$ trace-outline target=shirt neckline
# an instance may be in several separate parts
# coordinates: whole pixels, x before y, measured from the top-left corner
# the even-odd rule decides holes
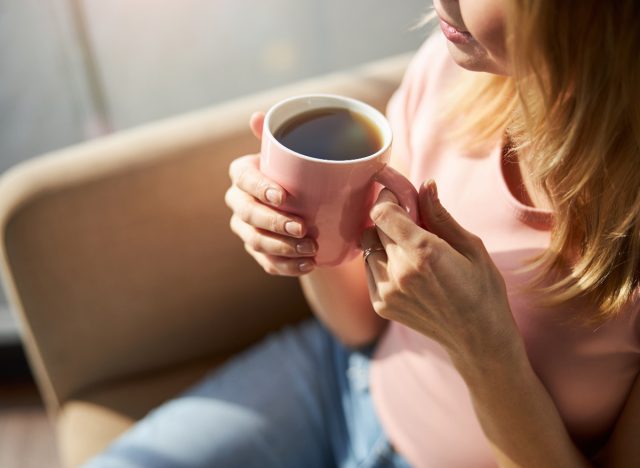
[[[504,169],[506,150],[506,142],[501,140],[494,148],[492,152],[492,157],[495,169],[498,175],[500,189],[507,204],[517,219],[535,229],[542,230],[551,230],[554,216],[552,211],[527,205],[518,200],[509,187]]]

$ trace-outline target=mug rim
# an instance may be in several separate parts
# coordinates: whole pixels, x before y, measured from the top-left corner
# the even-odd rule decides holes
[[[393,135],[390,124],[385,116],[378,110],[369,104],[360,100],[341,95],[326,93],[313,93],[293,96],[279,101],[270,108],[265,115],[263,126],[263,138],[266,131],[270,140],[274,143],[281,149],[299,158],[313,162],[334,165],[342,165],[357,164],[373,160],[379,157],[389,149],[393,140]],[[298,101],[308,99],[317,99],[327,98],[348,103],[357,108],[364,108],[368,112],[364,114],[369,118],[367,113],[374,114],[386,127],[381,130],[388,134],[388,138],[377,152],[361,158],[345,160],[329,160],[308,156],[291,149],[281,143],[273,134],[270,127],[270,124],[273,114],[282,107],[294,101]],[[373,122],[376,127],[380,127],[377,122]],[[293,113],[289,118],[299,114]],[[348,109],[353,109],[350,107],[344,107]]]

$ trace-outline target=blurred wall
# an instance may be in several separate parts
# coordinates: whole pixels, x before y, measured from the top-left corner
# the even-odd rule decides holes
[[[427,35],[425,30],[410,30],[431,5],[429,0],[166,0],[0,0],[0,173],[21,160],[109,132],[224,101],[238,96],[417,48]],[[0,290],[0,315],[4,300]]]
[[[0,0],[0,172],[22,159],[92,137],[105,131],[116,130],[209,105],[248,93],[416,48],[426,36],[425,31],[410,31],[411,27],[431,3],[423,0],[262,0]]]

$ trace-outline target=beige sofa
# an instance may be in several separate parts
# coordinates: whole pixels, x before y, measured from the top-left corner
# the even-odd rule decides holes
[[[309,314],[296,280],[268,276],[253,262],[228,227],[230,213],[222,200],[229,183],[227,172],[231,159],[258,150],[259,145],[248,129],[248,118],[254,110],[264,110],[281,98],[308,92],[330,92],[356,97],[382,109],[397,86],[411,54],[381,60],[355,69],[309,80],[114,135],[37,158],[17,166],[0,177],[1,270],[12,306],[21,322],[27,353],[48,411],[56,429],[63,466],[75,466],[97,452],[149,410],[194,382],[206,371],[268,332]]]

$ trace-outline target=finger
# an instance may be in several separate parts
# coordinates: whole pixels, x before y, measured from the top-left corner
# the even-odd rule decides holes
[[[414,224],[407,226],[408,231],[402,244],[398,244],[395,239],[389,236],[380,226],[375,226],[378,232],[378,236],[384,247],[387,254],[387,258],[386,271],[387,277],[396,281],[402,277],[403,272],[406,268],[407,262],[414,264],[419,263],[425,255],[424,251],[434,249],[436,242],[441,243],[443,242],[432,234]],[[384,199],[386,194],[381,194]],[[400,236],[396,231],[396,237]],[[414,220],[410,220],[412,224]]]
[[[376,281],[370,268],[365,264],[365,270],[367,282],[370,298],[372,304],[379,303],[381,302],[381,298],[380,294],[378,290]]]
[[[232,186],[225,194],[225,202],[235,215],[245,222],[256,228],[290,237],[303,238],[306,234],[306,227],[304,222],[301,218],[278,211],[257,201],[250,195],[236,187]]]
[[[370,285],[370,292],[377,292],[377,284],[388,281],[387,268],[387,255],[384,250],[374,251],[369,254],[365,260],[365,266],[369,276]],[[364,251],[368,249],[375,249],[384,248],[380,240],[376,228],[372,227],[366,229],[363,234],[361,241],[361,245]]]
[[[476,255],[481,244],[479,238],[463,228],[449,213],[442,205],[439,199],[435,181],[429,180],[420,186],[419,197],[419,210],[422,222],[427,229],[434,234],[445,241],[455,249],[466,257],[470,258]]]
[[[370,213],[372,219],[377,228],[396,244],[410,251],[420,247],[424,242],[424,236],[430,234],[416,224],[399,204],[396,197],[388,189],[383,189],[380,193]]]
[[[397,244],[379,228],[375,227],[379,239],[387,254],[388,259],[390,252],[398,248]]]
[[[243,221],[237,215],[233,215],[230,222],[231,230],[242,239],[244,243],[249,245],[254,251],[280,257],[296,258],[303,257],[313,257],[317,251],[317,247],[316,242],[312,239],[295,239],[288,237],[283,237],[263,231],[259,230]]]
[[[393,192],[397,199],[401,201],[400,205],[402,205],[409,214],[411,219],[415,222],[419,220],[417,197],[418,194],[413,184],[400,172],[394,169],[390,165],[385,165],[382,170],[378,171],[374,177],[375,180]]]
[[[370,227],[365,229],[362,235],[360,243],[363,252],[369,249],[373,250],[369,256],[377,254],[377,249],[384,249],[384,247],[379,237],[378,232],[375,227]],[[382,250],[381,253],[386,253]]]
[[[233,183],[243,190],[264,203],[274,206],[280,206],[284,201],[286,194],[285,190],[276,183],[265,177],[258,169],[259,163],[259,155],[249,155],[237,159],[232,162],[229,169],[229,174]]]
[[[264,119],[265,115],[264,112],[254,112],[250,118],[250,127],[255,137],[260,140],[262,136]]]
[[[274,256],[254,251],[251,247],[245,244],[245,249],[268,274],[279,276],[288,276],[297,277],[308,273],[315,269],[315,262],[311,259],[291,259]]]
[[[403,267],[404,262],[407,257],[407,252],[397,244],[380,229],[376,228],[380,241],[384,247],[386,254],[385,270],[387,279],[391,278],[396,279],[400,277],[398,269]],[[409,254],[414,251],[408,251]]]

